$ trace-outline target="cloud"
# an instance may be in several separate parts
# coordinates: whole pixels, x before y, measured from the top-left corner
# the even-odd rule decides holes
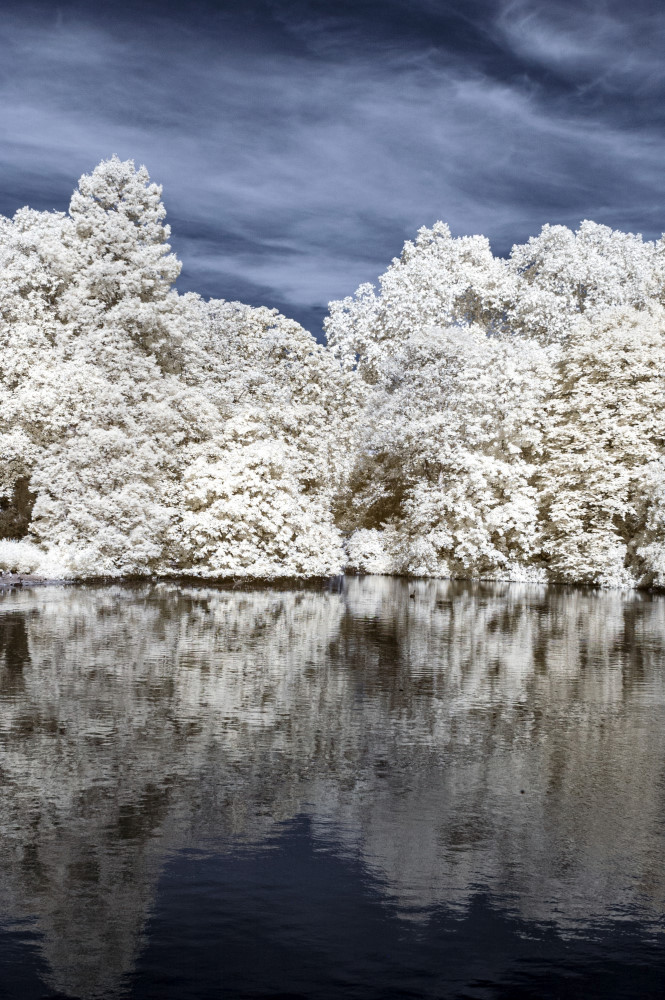
[[[664,228],[664,135],[655,125],[661,102],[654,97],[626,122],[619,104],[584,103],[579,88],[602,77],[618,43],[613,17],[588,6],[579,14],[566,4],[540,5],[521,2],[469,5],[477,20],[460,20],[458,6],[450,5],[460,44],[446,48],[446,32],[411,28],[405,45],[399,45],[399,5],[392,4],[380,38],[372,39],[370,17],[354,19],[346,5],[330,5],[330,17],[311,20],[295,5],[263,5],[254,21],[246,14],[183,24],[174,14],[131,22],[120,7],[117,20],[70,17],[30,19],[10,10],[3,18],[5,43],[0,84],[1,170],[0,210],[8,214],[26,201],[38,208],[65,208],[77,176],[114,152],[144,162],[163,189],[175,246],[185,264],[179,287],[280,307],[298,318],[319,316],[327,300],[351,293],[361,281],[374,279],[419,227],[444,218],[457,233],[486,232],[499,253],[538,230],[545,221],[575,225],[584,217],[655,236]],[[659,85],[654,69],[641,80],[634,58],[625,56],[622,71],[633,87]],[[280,17],[281,33],[267,29],[268,6]],[[437,5],[422,3],[422,18],[436,17]],[[583,14],[597,27],[587,33]],[[547,84],[554,67],[560,82]]]
[[[595,85],[599,90],[616,96],[617,92],[646,94],[662,89],[665,73],[662,55],[665,38],[665,15],[657,4],[640,0],[629,5],[614,1],[600,3],[595,0],[579,0],[542,5],[530,0],[506,0],[496,21],[500,32],[514,52],[533,63],[539,63],[578,83]]]

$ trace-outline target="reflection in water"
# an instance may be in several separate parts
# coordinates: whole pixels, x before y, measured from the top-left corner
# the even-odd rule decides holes
[[[347,580],[340,591],[240,591],[158,585],[33,589],[0,594],[0,899],[7,935],[28,937],[52,989],[80,997],[132,993],[131,975],[143,950],[156,945],[148,924],[159,882],[188,848],[204,849],[217,865],[234,856],[239,867],[282,842],[290,821],[332,859],[354,865],[410,935],[416,935],[443,913],[465,921],[481,895],[535,932],[545,926],[572,945],[604,922],[639,924],[642,939],[662,935],[665,900],[665,600],[647,595],[427,581],[412,583],[377,577]]]

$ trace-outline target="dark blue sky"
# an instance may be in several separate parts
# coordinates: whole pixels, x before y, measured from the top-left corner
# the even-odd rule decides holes
[[[154,180],[162,183],[175,248],[185,264],[178,288],[276,306],[318,332],[327,301],[353,292],[361,281],[374,280],[417,228],[443,218],[457,234],[484,232],[502,255],[550,221],[575,226],[584,217],[657,238],[665,227],[665,6],[661,0],[336,0],[249,0],[230,2],[51,3],[0,4],[0,212],[9,215],[26,202],[36,208],[65,208],[78,176],[112,153],[146,164]]]

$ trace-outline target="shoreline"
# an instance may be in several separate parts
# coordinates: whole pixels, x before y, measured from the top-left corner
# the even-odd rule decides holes
[[[234,577],[220,577],[210,578],[186,575],[149,575],[102,576],[79,578],[51,578],[28,574],[0,572],[0,591],[38,586],[78,586],[82,585],[99,586],[138,584],[178,583],[184,586],[196,585],[236,590],[253,590],[267,588],[265,587],[310,590],[334,586],[336,581],[342,580],[345,574],[328,577],[274,577],[270,578]]]
[[[642,595],[665,596],[665,587],[604,587],[592,584],[548,581],[502,580],[468,577],[422,577],[399,574],[380,574],[349,572],[329,577],[275,577],[269,578],[235,577],[222,577],[210,578],[188,575],[146,575],[102,576],[82,578],[48,578],[30,574],[0,572],[0,594],[9,590],[45,586],[102,586],[153,583],[165,583],[245,591],[261,589],[338,590],[347,578],[374,576],[388,576],[395,579],[400,579],[414,585],[418,582],[446,581],[451,583],[481,586],[509,585],[564,589],[602,593],[622,592]]]
[[[64,581],[50,580],[46,578],[24,574],[19,574],[9,573],[7,574],[0,574],[0,592],[4,589],[19,588],[68,582]]]

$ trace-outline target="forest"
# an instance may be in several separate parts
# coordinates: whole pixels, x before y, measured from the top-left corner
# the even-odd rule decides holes
[[[347,572],[623,587],[665,587],[665,237],[653,242],[584,220],[577,231],[552,224],[501,259],[483,236],[454,237],[444,223],[420,229],[378,281],[329,306],[325,346],[278,310],[177,293],[180,264],[170,247],[161,190],[143,168],[113,156],[79,179],[67,213],[19,209],[12,219],[0,217],[0,571],[61,579],[135,576],[234,579],[320,578]]]

